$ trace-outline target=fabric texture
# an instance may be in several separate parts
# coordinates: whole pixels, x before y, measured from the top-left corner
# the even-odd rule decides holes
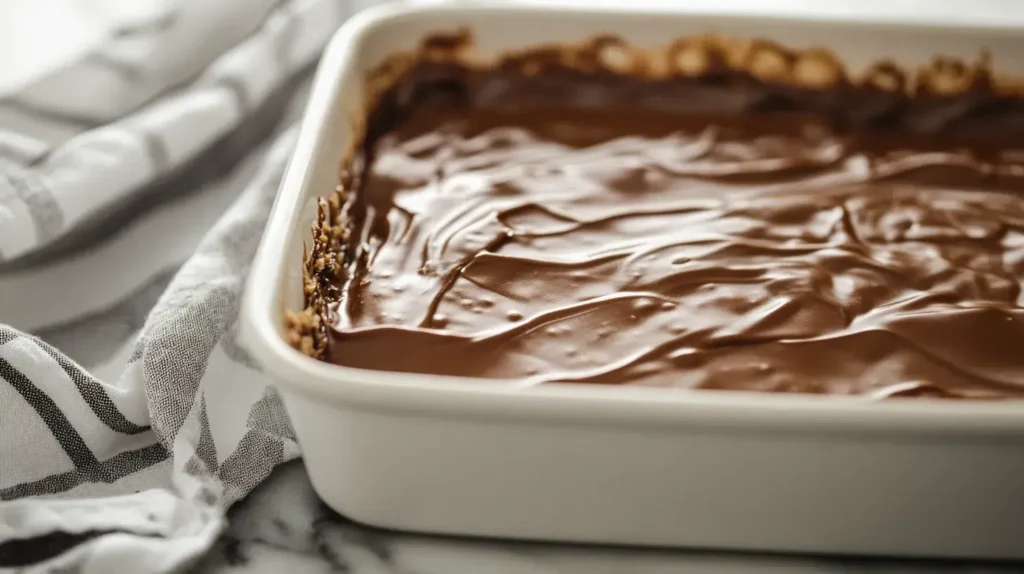
[[[326,41],[349,14],[368,3],[351,0],[167,0],[146,16],[105,31],[104,39],[61,66],[0,99],[0,571],[100,573],[117,572],[168,572],[183,569],[210,547],[224,523],[224,510],[264,480],[276,466],[300,454],[278,394],[237,340],[237,312],[247,273],[296,135],[294,123],[302,107],[311,70]]]

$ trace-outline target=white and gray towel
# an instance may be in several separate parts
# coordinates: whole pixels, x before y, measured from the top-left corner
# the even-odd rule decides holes
[[[247,272],[295,136],[293,124],[304,102],[310,71],[328,38],[352,11],[370,2],[350,0],[173,0],[142,2],[64,0],[65,6],[99,11],[107,24],[96,40],[44,74],[0,96],[0,571],[86,573],[174,571],[185,567],[212,544],[224,522],[224,510],[266,478],[276,466],[300,454],[278,396],[236,340],[236,315]],[[16,5],[0,3],[0,20],[10,27]]]

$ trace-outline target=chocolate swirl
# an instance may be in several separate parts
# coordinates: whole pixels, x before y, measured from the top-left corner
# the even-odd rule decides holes
[[[312,282],[323,303],[324,359],[350,367],[519,380],[525,385],[557,382],[904,397],[991,399],[1024,397],[1024,312],[1020,303],[1024,270],[1024,103],[1017,97],[995,95],[977,75],[956,94],[909,95],[846,83],[822,92],[715,68],[715,74],[647,80],[553,63],[525,71],[522,64],[487,69],[426,59],[409,66],[381,98],[347,185],[353,191],[337,209],[348,240],[339,243],[331,272]]]

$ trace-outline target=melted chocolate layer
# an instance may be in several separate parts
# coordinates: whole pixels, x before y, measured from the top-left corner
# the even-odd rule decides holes
[[[382,370],[524,380],[528,383],[561,382],[854,395],[986,399],[1024,398],[1024,105],[1018,100],[968,94],[912,100],[879,92],[839,88],[819,93],[714,78],[646,82],[603,74],[473,71],[453,65],[419,64],[386,95],[371,121],[348,209],[351,225],[344,285],[337,285],[326,358],[336,364]]]

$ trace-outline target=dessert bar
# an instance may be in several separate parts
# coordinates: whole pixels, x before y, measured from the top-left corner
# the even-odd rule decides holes
[[[307,311],[292,318],[294,342],[312,355],[347,367],[509,380],[525,386],[552,383],[624,384],[691,389],[986,400],[1024,398],[1024,98],[992,73],[987,58],[970,65],[943,59],[913,73],[882,61],[855,78],[827,50],[791,50],[768,42],[704,37],[683,39],[665,50],[637,50],[607,36],[570,46],[536,47],[482,65],[465,56],[472,39],[458,34],[432,36],[417,53],[396,57],[378,70],[360,144],[346,160],[339,192],[324,202],[305,264]]]

